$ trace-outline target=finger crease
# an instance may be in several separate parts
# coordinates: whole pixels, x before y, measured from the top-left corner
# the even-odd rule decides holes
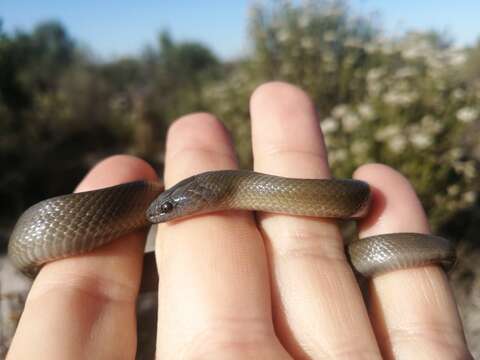
[[[202,354],[207,355],[213,352],[229,350],[238,350],[240,354],[246,348],[255,348],[272,340],[275,335],[270,323],[264,318],[259,317],[257,318],[232,317],[222,319],[209,324],[188,342],[187,341],[181,354],[193,354],[202,357]]]
[[[273,255],[281,258],[292,259],[310,259],[314,261],[332,262],[346,262],[346,258],[343,244],[338,235],[334,234],[322,233],[303,230],[297,230],[293,232],[280,233],[268,236],[271,239],[269,247],[273,250]]]
[[[421,342],[427,342],[435,345],[436,348],[447,348],[449,352],[455,350],[455,353],[458,352],[464,353],[465,349],[463,338],[460,334],[462,330],[444,323],[429,323],[427,324],[416,324],[404,325],[400,327],[394,327],[389,329],[388,337],[394,351],[395,353],[395,348],[403,347],[407,343],[415,344]]]
[[[94,275],[63,274],[66,276],[57,277],[50,279],[43,279],[41,286],[34,287],[32,292],[27,301],[32,301],[47,294],[60,291],[71,291],[80,293],[96,299],[103,303],[132,303],[135,301],[138,291],[137,287],[131,286],[120,282]]]
[[[229,152],[224,152],[205,147],[184,147],[179,150],[174,152],[167,157],[166,161],[174,163],[174,159],[180,156],[183,158],[188,156],[188,154],[192,154],[195,157],[201,156],[205,156],[211,158],[217,158],[219,157],[226,158],[230,161],[237,162],[236,156]]]
[[[266,149],[262,149],[262,154],[270,156],[276,156],[285,154],[290,156],[293,155],[299,155],[303,157],[305,156],[312,157],[320,162],[326,162],[327,160],[325,152],[320,149],[314,150],[307,150],[297,149],[285,147],[271,146],[273,147],[266,147]]]

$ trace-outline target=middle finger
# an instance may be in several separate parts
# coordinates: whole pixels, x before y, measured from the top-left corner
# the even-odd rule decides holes
[[[280,339],[294,357],[321,358],[325,357],[340,358],[380,358],[378,348],[356,280],[345,256],[343,244],[339,230],[335,222],[330,220],[306,218],[274,214],[261,214],[258,220],[265,238],[272,276],[272,294],[274,323]],[[306,178],[326,178],[330,176],[322,136],[312,103],[304,92],[293,86],[282,83],[269,83],[258,88],[253,95],[251,101],[253,151],[256,171],[289,177]]]
[[[245,212],[217,212],[161,225],[157,234],[157,257],[159,277],[159,303],[157,349],[157,358],[239,358],[239,352],[255,349],[264,358],[283,358],[285,354],[275,337],[271,319],[268,277],[263,244],[251,215]],[[203,171],[236,168],[234,152],[225,129],[216,119],[206,114],[192,114],[179,119],[171,126],[167,139],[165,182],[168,187],[189,176]]]

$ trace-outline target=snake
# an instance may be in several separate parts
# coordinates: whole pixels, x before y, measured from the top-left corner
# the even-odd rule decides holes
[[[44,264],[58,259],[77,255],[91,251],[122,236],[157,223],[181,221],[189,217],[226,210],[246,210],[322,218],[347,219],[360,219],[368,214],[371,201],[371,188],[366,182],[350,179],[308,179],[290,178],[244,170],[221,170],[201,173],[187,178],[166,190],[160,181],[136,181],[101,189],[58,196],[44,200],[28,208],[19,218],[11,234],[8,246],[8,254],[12,263],[25,274],[34,277]],[[454,242],[435,235],[416,233],[388,233],[354,240],[348,244],[346,252],[354,271],[366,277],[370,277],[396,270],[433,264],[443,266],[447,271],[456,261]]]

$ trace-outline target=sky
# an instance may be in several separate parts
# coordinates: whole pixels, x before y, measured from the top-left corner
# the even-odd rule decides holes
[[[137,54],[148,45],[154,45],[159,31],[168,30],[175,41],[192,40],[199,41],[209,46],[216,54],[225,59],[234,58],[247,50],[247,34],[248,10],[253,0],[206,0],[202,1],[188,0],[91,0],[73,1],[51,0],[0,0],[0,18],[3,22],[3,29],[8,32],[18,29],[29,30],[40,21],[55,19],[63,23],[74,38],[102,58],[106,59]],[[480,0],[458,0],[454,1],[440,0],[351,0],[350,5],[355,11],[365,14],[378,13],[377,19],[388,35],[399,35],[408,30],[427,30],[434,29],[446,32],[459,45],[469,45],[475,43],[480,33],[480,23],[477,18],[480,13]]]

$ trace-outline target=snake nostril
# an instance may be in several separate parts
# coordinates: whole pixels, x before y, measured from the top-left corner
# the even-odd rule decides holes
[[[157,214],[156,208],[158,207],[154,204],[151,204],[146,211],[146,216],[148,221],[153,222],[156,212]]]

